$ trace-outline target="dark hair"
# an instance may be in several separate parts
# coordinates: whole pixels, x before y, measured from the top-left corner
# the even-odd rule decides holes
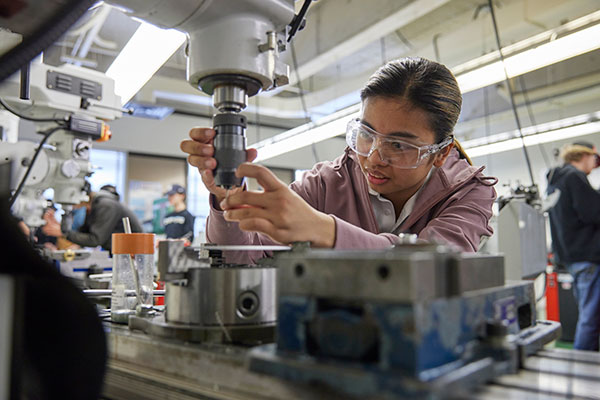
[[[430,127],[434,132],[438,143],[451,135],[459,117],[462,103],[462,96],[456,80],[452,73],[444,65],[419,57],[414,58],[410,57],[388,62],[374,73],[361,91],[361,101],[373,97],[386,97],[406,100],[416,107],[428,113]]]
[[[117,188],[113,185],[108,184],[101,186],[100,190],[103,190],[108,192],[111,193],[116,196],[117,200],[120,200],[120,196],[116,189]]]

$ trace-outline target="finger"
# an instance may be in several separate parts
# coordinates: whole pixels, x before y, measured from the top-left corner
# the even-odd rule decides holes
[[[191,139],[199,142],[208,143],[213,139],[215,135],[215,131],[213,129],[209,128],[205,128],[195,127],[197,128],[192,128],[189,133],[189,135]]]
[[[268,211],[264,209],[255,207],[244,207],[246,208],[231,209],[224,212],[224,216],[225,220],[230,221],[242,221],[246,219],[260,218],[262,219],[269,220],[270,216]]]
[[[281,231],[274,226],[271,222],[265,219],[257,218],[250,218],[239,222],[239,228],[244,231],[259,232],[267,235],[273,240],[282,244],[287,244],[282,241],[283,237]]]
[[[207,169],[211,170],[215,168],[216,168],[217,163],[215,158],[209,157],[205,157],[193,155],[189,155],[191,156],[188,156],[188,163],[193,166],[197,167],[200,169]]]
[[[266,167],[255,164],[247,163],[242,163],[236,171],[236,176],[240,177],[244,176],[247,177],[251,177],[257,179],[258,183],[267,191],[273,191],[282,187],[286,187],[286,185],[281,181]]]
[[[213,190],[218,188],[215,183],[214,178],[214,176],[211,170],[200,170],[202,180],[209,191],[213,192],[215,191]]]
[[[211,156],[214,154],[214,146],[211,144],[207,144],[198,142],[191,140],[183,140],[180,145],[180,149],[184,152],[192,155]]]
[[[234,194],[230,194],[220,205],[223,210],[238,208],[244,206],[251,206],[264,208],[268,208],[274,204],[268,193],[260,192],[243,191]]]
[[[202,169],[198,168],[199,171],[201,175],[201,177],[204,183],[207,184],[209,183],[214,184],[214,178],[213,174],[211,170]]]
[[[247,162],[251,162],[257,158],[258,154],[257,150],[253,148],[249,148],[248,150],[247,148]]]

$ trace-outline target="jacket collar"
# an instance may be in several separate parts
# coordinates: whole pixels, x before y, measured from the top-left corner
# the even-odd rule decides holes
[[[466,160],[460,158],[457,150],[453,149],[442,167],[436,169],[423,188],[417,198],[415,206],[412,212],[402,225],[402,227],[410,227],[439,202],[446,198],[452,193],[458,190],[473,179],[478,179],[482,184],[491,186],[497,183],[497,179],[480,176],[481,172],[486,167],[478,167],[469,165]],[[344,155],[337,159],[333,167],[338,170],[345,164],[353,164],[352,168],[354,172],[353,176],[365,180],[361,171],[356,154],[347,146]],[[363,185],[359,185],[365,188],[365,195],[368,196],[368,186],[365,181]]]

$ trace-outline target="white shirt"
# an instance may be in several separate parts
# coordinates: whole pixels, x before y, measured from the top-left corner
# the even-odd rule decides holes
[[[398,228],[412,212],[417,198],[434,171],[435,167],[432,168],[422,185],[416,193],[408,199],[398,217],[396,218],[393,204],[390,200],[383,197],[382,195],[368,187],[370,198],[377,224],[381,233],[389,233],[398,234],[402,232]]]

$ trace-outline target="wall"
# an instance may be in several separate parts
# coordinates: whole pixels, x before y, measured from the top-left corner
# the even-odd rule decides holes
[[[187,169],[185,159],[167,158],[151,156],[135,155],[130,154],[128,157],[127,177],[127,181],[135,180],[137,181],[158,182],[162,184],[163,192],[167,191],[171,185],[176,183],[185,187],[186,183]]]
[[[124,116],[117,120],[109,122],[114,136],[108,142],[95,144],[99,148],[103,148],[140,153],[181,157],[186,157],[179,147],[182,140],[189,139],[188,133],[192,127],[210,127],[212,124],[210,119],[177,114],[173,114],[162,121],[136,117]],[[261,127],[261,136],[265,137],[280,133],[283,129]],[[252,124],[247,130],[247,144],[255,143],[255,128]]]

